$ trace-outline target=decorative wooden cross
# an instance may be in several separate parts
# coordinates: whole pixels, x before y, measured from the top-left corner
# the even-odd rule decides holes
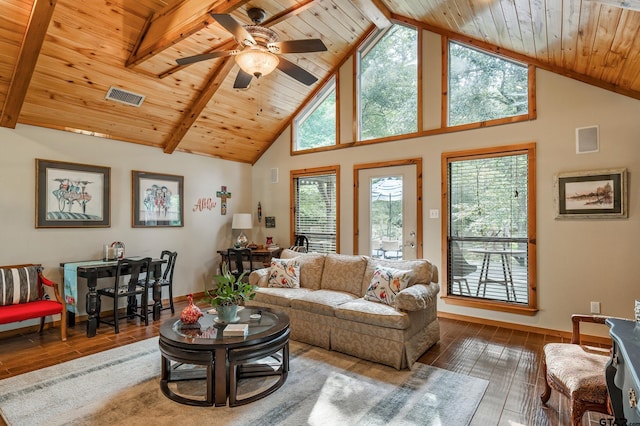
[[[231,198],[231,193],[227,191],[227,187],[225,186],[221,186],[221,190],[216,192],[216,196],[221,199],[221,213],[222,215],[226,215],[227,209],[227,198]]]

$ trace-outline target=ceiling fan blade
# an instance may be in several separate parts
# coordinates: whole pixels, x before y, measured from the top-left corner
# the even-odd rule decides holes
[[[225,14],[217,14],[211,13],[210,15],[223,27],[232,34],[239,43],[244,46],[252,46],[256,45],[256,42],[252,35],[237,21],[231,15]]]
[[[176,61],[178,65],[187,65],[198,62],[210,59],[222,57],[229,56],[236,53],[236,51],[216,51],[214,52],[206,53],[178,59]]]
[[[250,84],[253,77],[252,75],[247,73],[241,69],[238,72],[238,73],[234,82],[234,89],[244,89],[248,88]]]
[[[326,45],[319,39],[304,39],[302,40],[293,40],[271,43],[269,43],[267,47],[275,53],[297,53],[314,52],[327,51]]]
[[[318,79],[307,71],[295,64],[282,57],[279,57],[279,63],[277,66],[278,69],[282,71],[286,74],[300,82],[308,86],[314,84]]]

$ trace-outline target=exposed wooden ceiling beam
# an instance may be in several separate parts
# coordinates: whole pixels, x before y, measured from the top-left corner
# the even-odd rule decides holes
[[[289,18],[290,17],[295,16],[306,10],[314,5],[319,0],[307,0],[297,4],[265,20],[261,25],[267,27],[275,25]]]
[[[48,27],[56,5],[56,0],[34,0],[31,12],[16,64],[14,68],[5,102],[2,109],[2,113],[0,117],[0,126],[4,127],[15,128],[21,110],[25,99],[26,95]]]
[[[269,27],[285,20],[290,17],[298,14],[314,5],[318,0],[306,0],[265,20],[261,25],[265,27]],[[237,47],[237,42],[231,37],[202,53],[209,53],[220,50],[228,50]],[[178,65],[164,72],[157,77],[164,78],[193,64],[188,64],[186,65]]]
[[[379,29],[383,29],[392,25],[391,18],[391,12],[381,0],[353,0],[354,5]]]
[[[164,152],[169,154],[173,153],[188,131],[203,111],[207,104],[217,91],[235,63],[232,57],[227,57],[222,59],[221,63],[211,74],[204,88],[197,97],[193,100],[191,105],[184,115],[176,129],[172,133],[168,141],[165,143]]]
[[[201,30],[215,21],[209,13],[229,13],[247,3],[250,0],[217,0],[212,3],[206,3],[203,7],[202,0],[185,0],[176,5],[153,15],[148,25],[143,29],[136,44],[136,48],[126,62],[126,67],[132,67],[149,59],[174,44]]]

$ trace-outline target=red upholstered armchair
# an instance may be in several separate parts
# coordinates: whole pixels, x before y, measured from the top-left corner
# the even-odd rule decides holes
[[[64,342],[67,338],[66,305],[60,294],[57,284],[49,280],[42,275],[42,266],[33,264],[0,266],[0,324],[4,324],[32,319],[40,318],[40,333],[44,329],[45,316],[60,314],[61,338]],[[49,292],[45,291],[45,286],[51,288],[54,298],[50,297]]]

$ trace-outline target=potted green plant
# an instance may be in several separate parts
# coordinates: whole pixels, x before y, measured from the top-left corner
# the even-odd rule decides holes
[[[256,287],[248,283],[243,282],[244,272],[236,278],[229,270],[227,264],[223,262],[222,269],[222,274],[214,277],[216,285],[213,289],[205,289],[205,298],[211,305],[216,307],[218,318],[220,322],[227,323],[237,321],[237,312],[238,306],[247,300],[252,300],[255,296],[255,291]]]

